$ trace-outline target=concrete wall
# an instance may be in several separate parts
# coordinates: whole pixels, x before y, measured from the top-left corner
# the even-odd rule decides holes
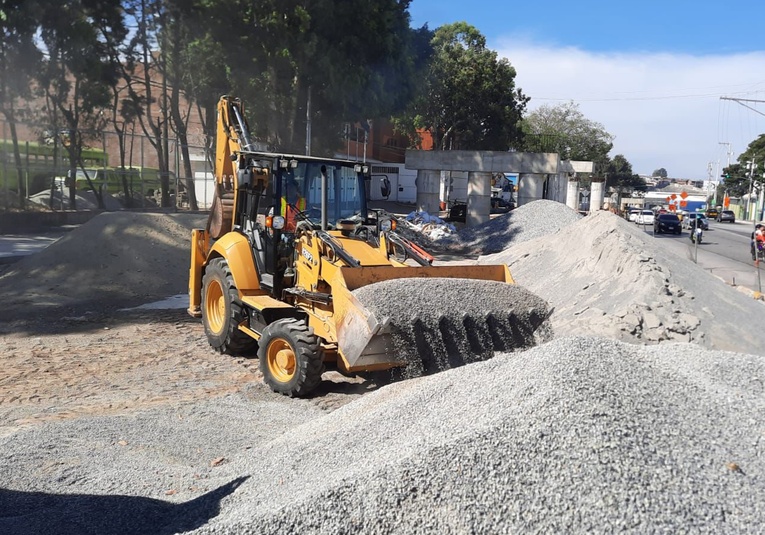
[[[100,213],[102,211],[59,211],[55,212],[6,212],[0,213],[0,234],[12,234],[50,227],[56,227],[66,225],[79,225],[85,223]]]
[[[490,217],[491,203],[490,199],[491,195],[491,179],[492,173],[488,172],[470,172],[468,178],[467,202],[466,225],[469,227],[476,226],[489,221]]]
[[[533,153],[482,151],[433,151],[407,150],[405,165],[406,169],[430,170],[489,172],[507,172],[553,174],[558,173],[559,157],[557,153]]]
[[[416,179],[417,193],[417,199],[416,203],[418,211],[424,211],[435,214],[439,212],[440,208],[440,200],[439,196],[441,179],[441,172],[434,170],[418,170]]]

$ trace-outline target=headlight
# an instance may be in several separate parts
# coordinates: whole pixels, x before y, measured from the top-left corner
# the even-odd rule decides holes
[[[278,230],[280,230],[284,228],[285,224],[285,218],[282,216],[273,216],[271,222],[271,228]]]
[[[385,219],[380,222],[380,230],[384,232],[392,231],[393,227],[393,223],[391,219]]]

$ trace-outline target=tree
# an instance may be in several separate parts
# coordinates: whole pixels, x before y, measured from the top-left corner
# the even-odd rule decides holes
[[[601,124],[586,118],[579,109],[579,105],[572,101],[556,105],[546,104],[529,113],[521,123],[524,134],[524,149],[531,152],[549,152],[558,153],[562,159],[591,161],[603,164],[608,161],[608,154],[612,148],[614,136],[607,132]]]
[[[18,113],[17,100],[29,98],[31,94],[30,87],[35,72],[39,66],[41,55],[35,45],[34,36],[37,26],[37,15],[38,7],[34,1],[20,0],[0,0],[0,110],[10,128],[14,164],[16,169],[17,178],[16,182],[19,205],[24,206],[26,198],[26,191],[19,143],[16,125]]]
[[[651,176],[653,177],[666,178],[667,178],[668,174],[666,170],[667,169],[661,168],[654,170]]]
[[[408,0],[348,0],[342,3],[331,0],[300,1],[296,0],[223,0],[207,5],[209,16],[215,19],[209,29],[212,40],[220,44],[227,68],[228,93],[237,95],[246,103],[249,122],[256,138],[279,150],[303,152],[309,148],[314,154],[332,154],[337,147],[343,122],[354,122],[372,117],[389,116],[403,108],[407,100],[409,84],[406,41],[409,34]],[[241,27],[248,28],[247,32],[237,31]]]
[[[631,163],[626,159],[624,155],[618,154],[605,165],[605,186],[607,190],[615,190],[620,196],[623,194],[631,194],[635,191],[646,191],[646,186],[645,181],[638,175],[633,173]]]
[[[765,134],[762,134],[749,144],[746,150],[738,156],[736,163],[724,168],[722,174],[726,176],[723,181],[724,189],[732,197],[742,197],[749,194],[751,190],[754,194],[758,194],[764,186],[763,173],[765,170]],[[754,162],[754,169],[750,169],[748,162]]]
[[[420,91],[408,109],[404,119],[408,117],[411,122],[408,130],[425,130],[432,136],[434,150],[460,149],[489,150],[507,150],[520,140],[521,134],[518,124],[528,99],[515,86],[516,71],[506,59],[498,59],[496,53],[486,47],[485,37],[474,27],[464,22],[443,25],[436,30],[430,43],[432,50]]]
[[[86,2],[81,0],[73,0],[63,7],[57,2],[41,6],[40,40],[45,58],[37,75],[40,88],[46,98],[50,122],[53,126],[52,136],[61,140],[69,155],[69,186],[70,206],[76,209],[75,180],[77,167],[81,165],[81,153],[86,141],[95,139],[103,129],[104,120],[100,113],[110,102],[110,89],[116,82],[118,74],[117,66],[112,62],[108,47],[100,38],[99,27],[104,28],[118,40],[127,34],[123,19],[120,2],[114,0]],[[90,177],[86,176],[89,184],[96,196],[99,206],[103,209],[103,200],[99,190],[94,187]]]

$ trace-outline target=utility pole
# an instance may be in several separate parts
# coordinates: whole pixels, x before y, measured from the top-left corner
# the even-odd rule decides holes
[[[746,102],[751,103],[765,103],[765,100],[745,99],[736,98],[730,97],[720,97],[721,100],[728,100],[736,102],[744,107],[761,115],[765,116],[765,113],[762,112],[744,103]]]
[[[754,171],[756,167],[755,161],[753,156],[753,159],[746,162],[749,173],[750,186],[749,195],[747,201],[747,206],[746,215],[745,219],[749,219],[749,217],[753,215],[751,212],[751,207],[753,192],[753,183]],[[757,218],[753,217],[753,221]]]
[[[720,145],[725,145],[727,148],[726,155],[727,153],[727,167],[731,166],[730,165],[730,159],[732,155],[731,143],[727,142],[719,142]]]
[[[307,90],[306,118],[306,130],[305,153],[307,156],[311,154],[311,138],[312,134],[311,115],[311,93],[312,88],[310,85]]]
[[[726,150],[727,160],[726,169],[730,169],[730,161],[733,154],[732,148],[730,142],[719,142],[720,145],[726,146]],[[718,168],[716,174],[716,181],[719,186],[719,179],[721,175],[719,169],[719,158],[718,160]],[[718,188],[716,184],[715,191],[715,203],[716,201],[716,196]]]

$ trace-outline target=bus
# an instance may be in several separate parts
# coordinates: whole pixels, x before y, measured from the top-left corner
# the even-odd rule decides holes
[[[30,141],[19,142],[19,150],[21,157],[22,182],[28,196],[50,188],[55,182],[55,178],[66,174],[65,170],[69,165],[68,153],[65,148],[59,147],[54,162],[54,145]],[[18,192],[19,184],[12,140],[0,139],[0,190]],[[101,149],[83,148],[81,156],[83,164],[86,168],[103,169],[108,167],[108,155]]]

